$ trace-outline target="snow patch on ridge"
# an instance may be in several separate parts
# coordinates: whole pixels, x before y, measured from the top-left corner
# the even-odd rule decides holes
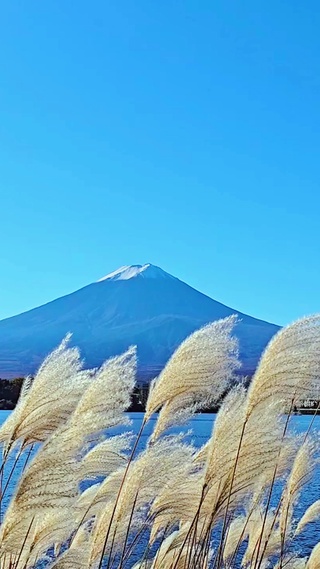
[[[174,277],[164,271],[160,268],[149,263],[142,265],[138,265],[124,266],[108,274],[97,281],[97,282],[101,282],[107,280],[117,281],[118,280],[127,280],[138,277],[153,279],[163,278],[170,279],[174,279]]]

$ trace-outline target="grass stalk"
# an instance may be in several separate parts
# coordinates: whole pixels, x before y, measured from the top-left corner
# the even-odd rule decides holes
[[[147,421],[144,417],[138,434],[131,453],[125,470],[115,502],[112,512],[111,517],[108,528],[105,538],[101,555],[98,567],[98,569],[102,568],[103,559],[107,545],[112,524],[116,510],[121,493],[124,483],[132,461],[143,431]]]
[[[126,532],[125,541],[123,546],[122,551],[121,557],[119,565],[119,569],[121,569],[122,565],[124,561],[125,553],[128,539],[130,531],[131,524],[133,517],[134,511],[136,504],[138,496],[138,492],[137,490],[134,500],[132,508],[130,514],[130,516]]]
[[[242,444],[247,423],[248,419],[246,416],[243,424],[241,432],[234,465],[231,478],[230,485],[224,518],[223,523],[220,542],[218,550],[218,555],[217,559],[218,567],[221,562],[223,551],[225,537],[225,533],[227,524],[228,514],[232,492],[233,485],[239,458]]]
[[[266,505],[264,515],[261,532],[258,543],[257,553],[255,563],[253,569],[260,569],[267,546],[268,540],[264,544],[261,556],[259,561],[259,556],[264,530],[271,501],[274,486],[276,479],[276,477],[281,450],[281,444],[279,451],[276,464],[274,470],[272,479],[269,491]],[[282,437],[282,443],[287,431],[292,412],[293,406],[294,406],[295,396],[291,402],[291,406],[288,414],[287,415]]]

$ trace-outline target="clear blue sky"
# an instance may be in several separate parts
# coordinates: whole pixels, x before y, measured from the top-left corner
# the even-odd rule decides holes
[[[319,228],[320,212],[320,10],[319,2],[283,1],[163,0],[155,2],[148,0],[77,0],[17,0],[2,3],[0,25],[1,48],[0,135],[1,215],[0,318],[15,314],[82,287],[121,265],[152,262],[214,298],[257,317],[284,324],[300,316],[320,310]]]

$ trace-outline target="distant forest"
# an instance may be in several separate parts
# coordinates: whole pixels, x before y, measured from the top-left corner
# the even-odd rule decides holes
[[[20,377],[12,380],[4,379],[0,379],[0,410],[13,410],[18,400],[22,384],[25,379]],[[137,385],[133,391],[130,408],[127,411],[144,411],[148,396],[149,390],[149,383],[144,382]],[[300,402],[299,409],[300,412],[312,412],[316,409],[318,414],[320,414],[319,407],[320,409],[320,401],[318,395],[311,399]],[[218,407],[203,410],[202,412],[218,412]],[[250,382],[250,378],[246,376],[244,383],[247,387]],[[293,411],[297,411],[296,405]]]
[[[24,378],[18,378],[11,380],[0,378],[0,410],[13,410],[18,400],[22,384],[23,384]],[[144,411],[149,391],[149,383],[141,383],[136,386],[132,394],[132,398],[131,405],[128,411]],[[205,410],[212,413],[218,410],[216,409]]]
[[[20,377],[12,380],[4,379],[0,379],[0,410],[12,410],[16,405],[24,379]],[[132,395],[132,402],[129,411],[143,411],[147,400],[149,388],[148,384],[143,384],[136,387]]]
[[[20,392],[21,388],[24,378],[17,378],[12,380],[2,379],[0,377],[0,410],[12,410],[15,406],[19,397]]]

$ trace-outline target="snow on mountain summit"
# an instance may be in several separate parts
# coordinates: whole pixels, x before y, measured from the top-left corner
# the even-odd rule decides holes
[[[172,279],[173,277],[168,273],[162,270],[161,268],[148,263],[143,265],[134,265],[124,266],[108,274],[97,281],[97,282],[101,282],[107,280],[111,280],[115,281],[120,280],[128,280],[133,278],[140,277],[149,279],[168,278]]]

